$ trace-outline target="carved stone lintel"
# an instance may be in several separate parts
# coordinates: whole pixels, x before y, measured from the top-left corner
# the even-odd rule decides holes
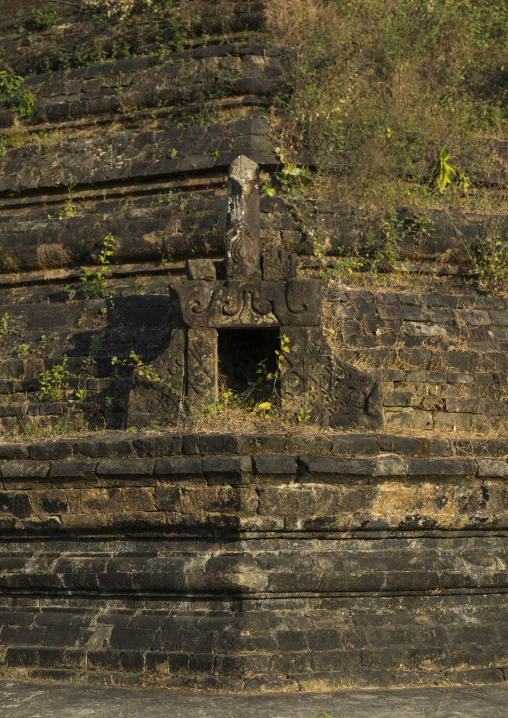
[[[181,280],[171,285],[179,298],[180,310],[183,321],[188,327],[214,327],[269,326],[274,324],[300,326],[319,326],[321,319],[321,285],[319,280],[292,280],[284,284],[273,285],[262,281],[254,282],[239,282],[235,281],[219,282],[193,281]]]
[[[253,281],[261,278],[260,256],[261,252],[260,228],[259,191],[259,168],[256,163],[244,156],[240,156],[231,164],[228,179],[227,189],[228,195],[228,209],[226,233],[226,263],[227,275],[229,279]]]

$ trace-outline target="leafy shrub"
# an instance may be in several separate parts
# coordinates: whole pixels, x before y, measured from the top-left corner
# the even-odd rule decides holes
[[[64,356],[61,364],[56,365],[49,369],[42,372],[39,377],[40,386],[44,400],[52,402],[60,402],[64,400],[65,396],[65,386],[66,380],[72,376],[67,367],[68,358]]]
[[[30,90],[24,84],[24,77],[4,71],[0,71],[0,102],[6,106],[14,108],[22,117],[28,117],[31,115],[35,99]]]
[[[33,20],[35,29],[39,31],[43,31],[57,25],[60,21],[57,10],[52,8],[44,10],[44,9],[39,10],[33,7],[34,13],[34,20]]]

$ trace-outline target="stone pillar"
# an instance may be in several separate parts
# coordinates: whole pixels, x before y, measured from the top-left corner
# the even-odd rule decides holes
[[[190,405],[198,408],[205,404],[216,403],[218,396],[218,375],[217,338],[217,330],[206,328],[188,329],[187,336],[187,396]]]
[[[259,194],[259,166],[245,156],[239,156],[230,166],[227,186],[228,198],[228,210],[226,234],[226,267],[228,279],[254,281],[261,278],[261,256]]]

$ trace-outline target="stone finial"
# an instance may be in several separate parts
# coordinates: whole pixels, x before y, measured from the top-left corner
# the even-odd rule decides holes
[[[261,251],[260,228],[259,191],[259,168],[257,164],[245,156],[240,156],[233,161],[230,167],[227,186],[228,200],[228,210],[226,234],[226,267],[228,279],[253,281],[261,278],[261,264],[260,259]]]

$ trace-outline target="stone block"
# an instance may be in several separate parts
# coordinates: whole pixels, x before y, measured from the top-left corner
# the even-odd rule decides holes
[[[9,461],[0,465],[0,475],[5,478],[17,478],[21,479],[34,478],[44,478],[47,476],[50,469],[50,462],[34,462],[36,461],[19,462]]]
[[[508,477],[508,463],[505,461],[493,459],[477,459],[478,471],[478,477]]]
[[[203,478],[202,464],[202,460],[200,456],[191,456],[189,457],[177,457],[165,459],[160,459],[156,462],[155,469],[156,476],[169,476],[173,478],[177,478],[181,477],[185,479],[190,478]]]
[[[155,461],[146,459],[132,459],[128,460],[114,459],[103,459],[99,461],[96,471],[98,475],[105,476],[152,476],[154,472]]]
[[[252,473],[252,461],[251,457],[245,456],[204,456],[202,462],[203,472],[208,480],[216,481],[235,480],[248,480]]]
[[[167,434],[165,435],[152,437],[148,436],[133,440],[133,449],[137,456],[141,458],[158,458],[164,456],[170,456],[179,455],[182,451],[182,436],[179,434]]]
[[[408,467],[407,462],[396,456],[381,456],[373,459],[374,471],[374,476],[382,476],[395,477],[408,475]]]
[[[422,440],[418,438],[390,435],[380,435],[379,438],[380,450],[386,452],[391,452],[408,456],[421,453],[422,449]]]
[[[479,404],[476,399],[470,399],[447,397],[445,400],[445,407],[447,412],[452,413],[478,413]]]
[[[274,475],[283,474],[292,475],[296,475],[298,470],[296,458],[292,456],[282,455],[259,455],[253,457],[253,462],[256,474],[267,475],[265,474]]]
[[[380,447],[378,439],[376,436],[348,434],[346,435],[336,435],[332,437],[333,444],[331,453],[334,455],[345,456],[372,455],[378,453]]]
[[[186,275],[189,280],[204,280],[213,281],[217,280],[215,262],[211,259],[194,259],[186,261]]]
[[[332,439],[330,436],[315,434],[311,434],[307,435],[303,434],[296,434],[287,436],[286,441],[287,451],[294,454],[330,454],[332,449]]]
[[[285,451],[285,440],[283,436],[275,434],[264,434],[249,434],[239,437],[239,453],[246,455],[249,454],[258,454],[262,453],[271,454],[279,454]]]
[[[62,460],[72,457],[73,451],[72,442],[62,441],[48,442],[40,442],[29,445],[28,449],[29,457],[30,459],[39,461],[50,460]]]
[[[238,454],[241,437],[235,434],[202,434],[198,436],[199,452],[204,455],[215,454]]]
[[[69,461],[52,461],[51,463],[49,475],[52,478],[91,478],[95,479],[95,471],[98,463],[97,460],[87,461],[85,460],[81,461],[71,460]]]
[[[347,459],[327,457],[313,456],[308,457],[300,456],[299,461],[304,470],[311,474],[332,474],[338,477],[347,475],[362,476],[373,476],[374,472],[374,466],[372,461],[361,459]]]
[[[474,461],[462,459],[408,459],[408,472],[409,476],[475,476],[475,468]]]

